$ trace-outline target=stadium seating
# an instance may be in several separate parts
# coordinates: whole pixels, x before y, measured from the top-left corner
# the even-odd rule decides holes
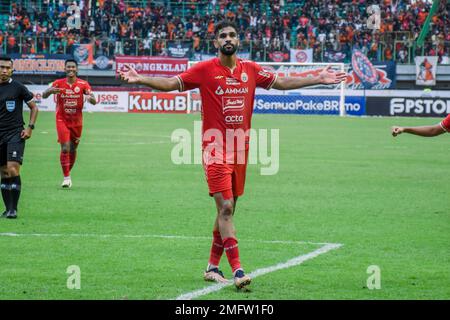
[[[79,8],[80,28],[69,29],[67,25],[75,11],[72,7],[72,1],[40,0],[22,0],[0,7],[0,29],[4,34],[0,49],[5,53],[26,53],[43,50],[47,53],[71,53],[71,43],[94,43],[95,53],[112,57],[117,54],[148,55],[164,54],[168,41],[176,40],[193,46],[194,52],[213,53],[211,25],[224,18],[234,20],[240,28],[239,32],[244,48],[253,60],[267,61],[273,51],[288,52],[290,48],[303,49],[312,48],[315,62],[329,61],[338,51],[347,63],[355,46],[365,51],[369,57],[378,60],[394,60],[400,63],[412,63],[416,54],[437,55],[441,58],[450,56],[450,29],[449,4],[443,1],[437,15],[433,18],[429,34],[423,47],[417,49],[414,45],[431,5],[428,1],[405,1],[385,0],[380,2],[382,21],[379,31],[375,33],[364,27],[367,16],[368,2],[355,0],[279,0],[273,1],[237,0],[192,0],[188,1],[168,0],[151,1],[113,0],[83,1],[92,4],[90,11],[87,6]],[[11,35],[18,44],[14,47],[7,47],[6,42]],[[11,11],[11,15],[1,13]]]

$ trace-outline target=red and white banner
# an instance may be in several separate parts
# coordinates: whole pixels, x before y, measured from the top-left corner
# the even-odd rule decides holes
[[[165,77],[171,77],[179,74],[187,70],[188,66],[188,59],[182,58],[153,57],[142,56],[138,57],[134,56],[116,56],[116,76],[119,71],[124,69],[124,65],[128,64],[134,68],[139,74],[143,74],[147,75]]]
[[[313,62],[313,50],[311,49],[299,50],[301,49],[291,49],[290,52],[290,58],[291,62],[304,63],[309,63]]]
[[[133,113],[186,113],[188,106],[188,98],[186,93],[164,93],[160,92],[156,93],[148,92],[130,92],[128,98],[128,112]]]

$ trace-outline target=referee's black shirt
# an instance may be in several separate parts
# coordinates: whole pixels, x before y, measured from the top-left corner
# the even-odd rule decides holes
[[[33,94],[21,83],[10,78],[9,81],[4,83],[0,83],[0,132],[11,131],[19,128],[23,128],[24,124],[23,117],[23,102],[29,103],[33,98]]]

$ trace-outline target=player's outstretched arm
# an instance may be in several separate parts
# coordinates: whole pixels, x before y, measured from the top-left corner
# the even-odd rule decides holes
[[[42,96],[45,100],[47,98],[52,94],[57,94],[61,92],[62,91],[58,88],[54,87],[50,87],[44,91]]]
[[[331,66],[329,66],[324,69],[315,77],[307,77],[303,78],[295,77],[291,77],[277,78],[276,82],[274,83],[273,88],[280,90],[287,90],[296,89],[308,86],[322,84],[327,85],[334,84],[338,84],[341,82],[346,80],[347,74],[344,72],[338,72],[331,70]]]
[[[391,128],[391,132],[394,138],[395,137],[402,133],[407,133],[416,135],[424,137],[432,137],[437,136],[446,132],[441,126],[440,124],[437,124],[432,126],[410,127],[406,127],[394,126]]]
[[[138,74],[135,69],[128,65],[124,65],[126,70],[119,72],[121,79],[129,83],[139,84],[148,86],[155,89],[162,91],[171,91],[179,89],[179,83],[176,77],[167,78],[161,77],[146,77]]]

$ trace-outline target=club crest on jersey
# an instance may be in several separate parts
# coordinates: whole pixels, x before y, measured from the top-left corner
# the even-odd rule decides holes
[[[218,87],[215,92],[217,95],[223,95],[224,93],[223,88],[222,90],[221,86],[218,86]]]
[[[80,92],[80,88],[79,87],[75,87],[74,89],[75,93],[79,93]]]
[[[248,76],[244,71],[241,75],[241,81],[244,82],[244,83],[248,81]]]
[[[15,110],[16,104],[15,106],[15,101],[6,101],[6,108],[9,112],[13,112]]]

